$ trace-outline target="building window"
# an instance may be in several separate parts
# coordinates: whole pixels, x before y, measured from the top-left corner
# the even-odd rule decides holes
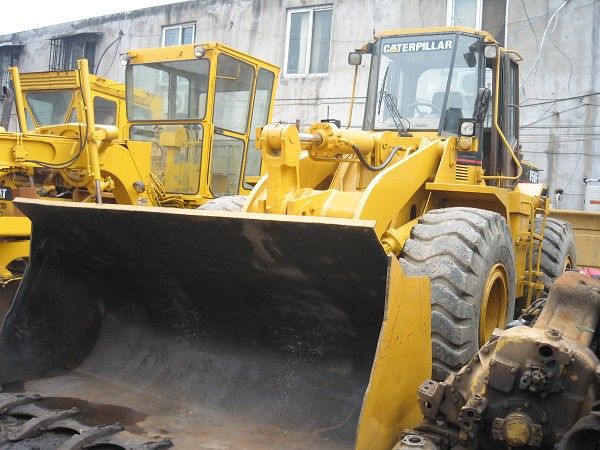
[[[305,8],[289,10],[287,20],[286,57],[285,66],[287,75],[324,74],[328,72],[331,40],[332,16],[333,6],[318,6],[320,7]]]
[[[195,24],[182,24],[180,25],[175,25],[163,27],[162,36],[162,46],[169,46],[186,44],[190,44],[194,43],[195,37]]]
[[[506,38],[506,17],[508,4],[506,0],[447,0],[447,13],[446,26],[462,26],[488,31],[499,43],[504,45]]]
[[[51,39],[50,57],[49,70],[59,71],[60,70],[72,70],[77,68],[77,60],[87,58],[90,72],[94,74],[94,69],[96,45],[101,33],[80,33],[74,35],[58,37]]]
[[[1,87],[10,87],[10,76],[8,70],[10,67],[17,66],[20,52],[22,47],[21,45],[5,45],[0,47],[0,71]]]
[[[447,0],[447,18],[446,22],[447,26],[463,26],[477,29],[481,29],[481,23],[483,4],[483,0]]]

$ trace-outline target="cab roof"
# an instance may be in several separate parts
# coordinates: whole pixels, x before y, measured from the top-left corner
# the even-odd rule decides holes
[[[417,28],[396,29],[383,31],[375,35],[375,41],[376,41],[383,37],[413,35],[417,36],[421,35],[439,33],[456,33],[458,32],[476,35],[483,37],[486,43],[492,43],[500,46],[500,45],[491,34],[485,31],[479,30],[473,28],[456,26],[452,26],[448,27],[439,27]]]
[[[194,50],[196,47],[201,46],[209,53],[215,51],[227,53],[249,63],[267,68],[279,75],[279,67],[273,64],[219,42],[208,42],[161,47],[136,49],[127,51],[127,55],[132,58],[134,63],[147,63],[173,61],[191,59],[195,59]]]

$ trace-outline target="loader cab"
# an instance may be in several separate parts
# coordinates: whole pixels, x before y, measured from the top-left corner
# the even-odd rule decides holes
[[[434,28],[430,33],[419,33],[415,30],[401,30],[383,33],[372,42],[362,48],[361,53],[371,53],[371,64],[363,129],[371,131],[396,130],[405,131],[415,136],[442,136],[461,135],[461,123],[474,117],[481,104],[477,102],[478,94],[484,89],[488,89],[490,98],[487,110],[473,128],[473,134],[480,142],[478,152],[460,152],[458,162],[469,165],[483,165],[486,174],[513,174],[515,170],[501,137],[493,125],[496,117],[501,130],[513,148],[518,148],[518,65],[514,53],[501,48],[488,33],[461,27]],[[494,107],[497,95],[498,101],[497,114]]]
[[[259,179],[261,168],[261,154],[255,147],[255,129],[271,119],[275,86],[279,71],[277,67],[218,43],[209,43],[201,45],[188,45],[133,51],[125,55],[127,103],[130,139],[152,141],[152,169],[156,181],[162,184],[166,193],[181,195],[188,206],[194,206],[216,197],[248,193]],[[140,98],[154,99],[142,105]]]

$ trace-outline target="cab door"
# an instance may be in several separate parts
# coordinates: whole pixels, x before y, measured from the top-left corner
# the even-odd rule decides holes
[[[504,56],[504,86],[503,120],[501,123],[501,127],[506,138],[519,160],[521,159],[519,144],[519,67],[516,61],[515,62],[509,53]],[[503,147],[502,158],[503,165],[506,169],[506,175],[513,176],[517,174],[517,167],[511,157],[508,149]]]
[[[217,58],[217,67],[214,100],[213,118],[214,130],[210,152],[209,175],[209,192],[214,197],[234,195],[239,193],[245,154],[248,145],[249,131],[249,124],[256,72],[254,66],[230,55],[221,52]]]
[[[498,114],[496,118],[491,117],[497,121],[501,130],[514,152],[519,156],[519,90],[518,65],[508,53],[498,56],[501,57],[498,80],[494,75],[492,90],[492,115],[494,111],[494,96],[498,86]],[[513,176],[517,174],[517,167],[511,157],[510,152],[491,121],[490,126],[491,137],[490,142],[489,158],[484,166],[486,170],[486,175]],[[497,180],[494,184],[503,187],[515,184],[511,181]],[[491,70],[495,71],[495,67]]]
[[[212,196],[217,197],[229,195],[245,194],[258,182],[261,171],[261,155],[259,150],[255,148],[256,128],[267,124],[272,114],[273,95],[275,79],[275,73],[263,67],[255,66],[222,52],[218,57],[213,120],[214,124],[209,175],[209,189]]]

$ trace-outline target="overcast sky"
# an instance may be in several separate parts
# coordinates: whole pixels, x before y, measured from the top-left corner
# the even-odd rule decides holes
[[[182,0],[80,0],[76,1],[70,0],[35,1],[21,0],[12,0],[9,7],[4,6],[4,19],[0,29],[0,35],[21,31],[93,17],[169,3],[175,3]]]

